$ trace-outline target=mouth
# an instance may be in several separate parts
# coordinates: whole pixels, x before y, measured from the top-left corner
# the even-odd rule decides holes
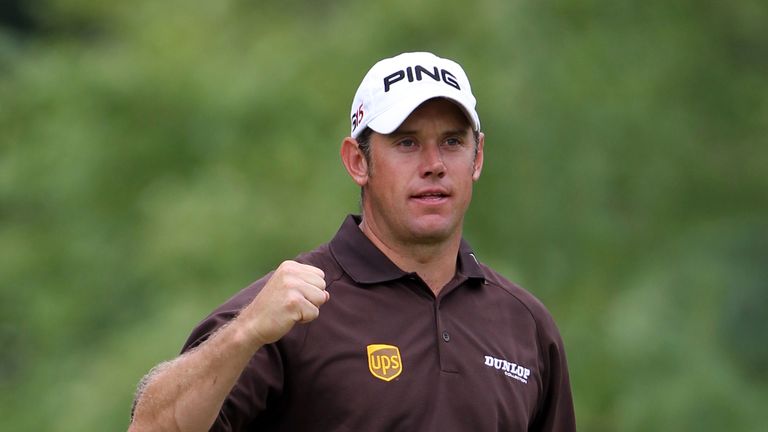
[[[412,199],[422,202],[429,203],[436,203],[441,202],[445,200],[451,196],[448,193],[443,191],[423,191],[425,192],[420,192],[411,196],[411,200]]]

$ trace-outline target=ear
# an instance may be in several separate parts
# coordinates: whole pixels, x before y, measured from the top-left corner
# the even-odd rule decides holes
[[[362,152],[359,148],[358,142],[353,137],[347,137],[342,141],[340,153],[342,161],[348,173],[357,184],[362,187],[367,183],[369,174],[368,164]]]
[[[473,181],[478,181],[482,170],[483,162],[484,137],[484,134],[480,131],[477,147],[477,153],[473,165],[473,173],[472,175]]]

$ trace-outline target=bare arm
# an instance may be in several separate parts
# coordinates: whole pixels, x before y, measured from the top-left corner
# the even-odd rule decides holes
[[[224,401],[252,356],[263,345],[277,341],[297,323],[313,321],[319,315],[319,307],[330,298],[325,288],[324,275],[321,269],[287,260],[280,265],[261,291],[241,313],[227,325],[221,328],[197,348],[155,368],[145,379],[140,387],[129,432],[150,431],[208,431],[218,415]]]

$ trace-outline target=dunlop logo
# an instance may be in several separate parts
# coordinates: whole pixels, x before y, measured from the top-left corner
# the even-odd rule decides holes
[[[373,376],[384,381],[390,381],[399,376],[402,372],[402,361],[398,347],[384,344],[373,344],[367,346],[367,353],[369,369]]]

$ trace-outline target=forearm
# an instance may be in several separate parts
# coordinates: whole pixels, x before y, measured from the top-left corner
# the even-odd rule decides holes
[[[215,420],[225,399],[248,362],[261,344],[244,335],[238,322],[234,320],[231,324],[223,327],[197,348],[184,354],[173,361],[160,365],[148,378],[145,386],[138,396],[132,422],[128,432],[151,431],[208,431]]]
[[[130,432],[147,431],[207,431],[214,422],[224,401],[249,361],[259,348],[280,339],[298,322],[305,323],[315,319],[319,313],[319,307],[330,298],[325,289],[324,273],[321,269],[287,260],[279,266],[260,292],[229,324],[222,327],[206,341],[193,350],[164,365],[146,380],[146,386],[137,398]]]

